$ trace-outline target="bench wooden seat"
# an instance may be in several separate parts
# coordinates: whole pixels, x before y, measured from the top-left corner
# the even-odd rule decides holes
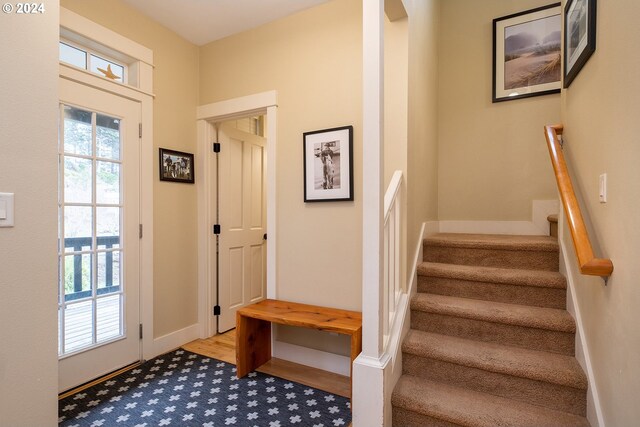
[[[238,378],[243,377],[271,359],[271,323],[302,327],[348,335],[351,337],[351,370],[354,359],[361,353],[362,341],[362,314],[358,312],[283,301],[267,299],[255,304],[249,305],[238,310],[236,316],[236,348],[237,374]]]

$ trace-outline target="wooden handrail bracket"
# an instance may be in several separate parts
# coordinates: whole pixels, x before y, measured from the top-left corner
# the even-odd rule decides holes
[[[613,265],[610,259],[595,258],[592,247],[568,171],[562,150],[558,138],[563,132],[563,125],[546,125],[545,130],[545,135],[561,199],[563,204],[580,267],[581,274],[600,276],[605,278],[611,275],[613,271]]]

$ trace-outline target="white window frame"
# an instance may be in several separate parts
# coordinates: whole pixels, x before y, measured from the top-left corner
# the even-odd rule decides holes
[[[118,83],[128,85],[128,63],[110,56],[107,52],[90,48],[84,45],[65,38],[61,35],[59,42],[84,52],[86,55],[86,62],[84,68],[78,67],[73,64],[65,62],[60,58],[60,62],[71,66],[91,72],[100,77],[106,78],[105,76],[91,71],[91,57],[93,56],[98,57],[108,62],[110,62],[123,68],[123,75],[120,80],[116,80],[108,79]]]
[[[142,124],[140,167],[140,219],[144,232],[143,237],[140,242],[140,318],[144,328],[141,358],[150,359],[160,354],[158,346],[154,345],[153,316],[153,181],[154,176],[153,117],[153,51],[117,33],[67,9],[60,7],[60,37],[64,42],[70,41],[127,64],[128,78],[126,83],[115,82],[94,73],[60,61],[59,70],[59,77],[140,102],[141,106],[141,126]]]

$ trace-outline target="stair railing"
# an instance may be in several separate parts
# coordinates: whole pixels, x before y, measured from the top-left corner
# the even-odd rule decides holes
[[[558,136],[563,134],[563,125],[546,125],[545,130],[545,135],[561,199],[563,204],[578,260],[581,274],[599,276],[607,278],[613,273],[613,265],[611,259],[596,258],[594,254],[582,214],[576,197],[559,140]]]
[[[383,347],[387,346],[396,316],[400,299],[405,290],[401,280],[401,222],[402,214],[401,210],[402,200],[401,186],[403,178],[402,171],[395,171],[384,197],[384,227],[383,232],[384,242],[383,275],[384,281],[383,294]]]

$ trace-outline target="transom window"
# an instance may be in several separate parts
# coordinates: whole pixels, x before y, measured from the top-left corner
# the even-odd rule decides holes
[[[119,83],[127,83],[127,66],[101,53],[96,52],[69,41],[65,40],[59,42],[59,61],[87,70],[93,73]]]

